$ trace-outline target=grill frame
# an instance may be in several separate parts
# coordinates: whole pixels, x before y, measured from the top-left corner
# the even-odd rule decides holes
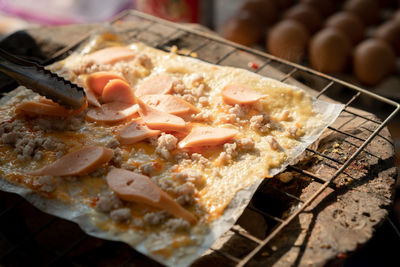
[[[298,208],[287,217],[283,219],[270,214],[251,206],[249,208],[276,222],[274,226],[265,238],[259,238],[234,226],[231,231],[255,243],[255,247],[243,257],[237,257],[218,249],[212,249],[233,262],[237,266],[244,266],[286,227],[308,207],[312,205],[315,201],[328,187],[333,189],[332,182],[340,175],[344,173],[346,169],[367,146],[396,115],[400,109],[400,104],[360,87],[308,68],[304,66],[286,61],[260,51],[253,49],[228,41],[213,34],[170,22],[133,10],[127,10],[116,17],[110,22],[111,26],[128,19],[147,21],[140,27],[128,32],[129,38],[149,44],[163,50],[168,50],[171,43],[183,33],[205,41],[199,43],[197,47],[189,50],[186,54],[198,53],[203,49],[208,49],[211,44],[227,51],[214,61],[199,57],[205,61],[216,64],[223,64],[230,56],[244,52],[254,56],[256,60],[261,60],[261,63],[257,69],[249,69],[256,73],[261,73],[264,68],[273,64],[281,68],[291,69],[279,79],[282,83],[292,79],[297,80],[296,73],[303,72],[314,77],[328,81],[315,97],[319,98],[326,95],[327,91],[336,90],[335,86],[339,85],[342,91],[344,89],[355,93],[344,103],[345,107],[342,112],[350,114],[376,124],[376,127],[366,139],[360,138],[334,127],[327,127],[332,131],[358,140],[362,142],[346,161],[338,161],[311,148],[307,148],[308,152],[321,157],[328,162],[335,161],[341,166],[329,177],[320,177],[294,166],[287,167],[292,170],[308,177],[319,184],[318,188],[307,200],[301,200],[296,196],[276,188],[277,192],[291,199],[298,204]],[[382,122],[356,113],[349,107],[363,95],[392,107],[394,110],[385,115]],[[0,260],[9,255],[33,237],[40,234],[51,225],[55,224],[62,219],[51,217],[48,221],[14,246],[0,254]],[[85,234],[60,251],[55,254],[49,265],[56,264],[88,238]],[[55,53],[49,63],[56,61],[68,55],[90,36],[93,32],[89,32],[77,42]],[[21,199],[0,213],[0,218],[19,207],[24,201]],[[168,29],[164,32],[152,32],[153,25],[162,25]],[[129,257],[120,266],[125,266],[129,264],[131,258],[139,256],[136,252],[130,252]],[[152,43],[152,37],[162,35],[156,42]],[[261,186],[267,186],[269,180]],[[147,34],[149,40],[145,39]]]

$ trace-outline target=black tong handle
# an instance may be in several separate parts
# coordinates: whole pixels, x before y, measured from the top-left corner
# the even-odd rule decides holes
[[[11,77],[20,84],[60,104],[69,108],[76,109],[82,107],[86,101],[86,97],[83,88],[69,81],[46,69],[42,66],[36,63],[12,55],[1,49],[0,50],[0,71]]]

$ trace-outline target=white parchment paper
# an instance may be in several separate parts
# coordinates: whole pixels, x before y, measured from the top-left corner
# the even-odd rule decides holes
[[[35,206],[43,211],[77,223],[87,234],[104,239],[122,241],[127,243],[140,252],[150,257],[163,264],[170,266],[187,266],[202,255],[223,233],[230,229],[245,209],[262,180],[262,178],[248,187],[237,192],[226,209],[221,217],[212,222],[208,226],[208,231],[204,233],[202,241],[195,245],[184,248],[167,259],[153,254],[147,249],[146,242],[151,238],[158,238],[145,235],[143,232],[131,230],[124,232],[115,230],[103,231],[97,227],[93,220],[95,216],[97,220],[101,220],[101,217],[96,210],[87,205],[79,203],[72,204],[53,199],[44,198],[27,188],[21,187],[10,183],[4,179],[0,179],[0,189],[4,191],[16,193],[20,195],[30,202]],[[318,139],[320,135],[338,116],[343,108],[343,105],[324,102],[317,99],[313,98],[312,103],[314,111],[319,117],[319,123],[310,129],[307,134],[301,137],[301,144],[286,151],[287,155],[287,160],[278,167],[270,170],[270,174],[274,175],[280,172],[297,157],[311,144]],[[1,100],[0,104],[10,101],[22,90],[27,89],[17,89]],[[269,79],[257,75],[253,73],[249,72],[245,75],[262,79]],[[196,62],[197,65],[200,60],[192,59],[187,59],[188,62]],[[271,80],[271,84],[279,84],[279,82]],[[247,72],[241,69],[240,72]],[[233,72],[236,70],[231,68]],[[294,87],[297,90],[302,90]]]

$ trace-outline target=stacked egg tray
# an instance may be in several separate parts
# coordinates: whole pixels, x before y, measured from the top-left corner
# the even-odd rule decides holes
[[[377,93],[393,99],[400,99],[400,91],[396,90],[400,85],[399,73],[400,69],[400,2],[396,0],[347,0],[343,1],[327,0],[301,0],[297,1],[289,0],[282,1],[272,0],[246,0],[242,5],[222,27],[222,35],[229,40],[248,46],[260,49],[280,58],[307,66],[317,70],[372,90]]]

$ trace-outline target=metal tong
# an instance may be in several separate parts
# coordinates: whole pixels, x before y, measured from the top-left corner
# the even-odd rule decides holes
[[[69,81],[46,69],[42,66],[34,62],[23,59],[10,54],[0,48],[0,71],[4,73],[12,78],[21,85],[22,85],[41,95],[46,97],[68,108],[77,109],[83,106],[86,101],[86,96],[83,88]]]

